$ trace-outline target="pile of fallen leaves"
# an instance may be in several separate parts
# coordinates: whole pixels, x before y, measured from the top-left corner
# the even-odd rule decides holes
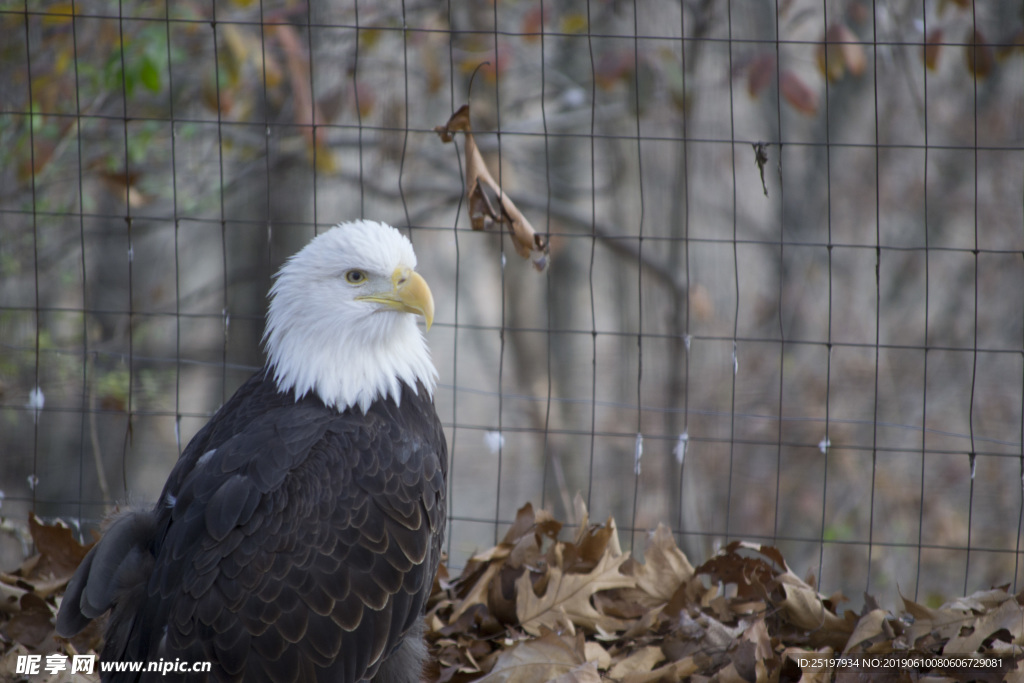
[[[661,525],[649,535],[642,563],[621,550],[614,520],[592,525],[580,500],[575,513],[581,521],[571,540],[563,540],[563,525],[546,512],[523,506],[501,544],[473,556],[456,579],[442,565],[426,616],[428,640],[435,658],[425,676],[432,683],[479,681],[585,683],[604,680],[631,683],[686,681],[752,682],[888,680],[895,681],[1024,681],[1018,666],[1024,655],[1024,594],[1010,595],[1004,587],[980,592],[933,609],[904,598],[899,614],[883,609],[868,595],[861,611],[839,610],[843,595],[825,596],[790,570],[779,551],[770,546],[735,541],[695,569],[676,545],[671,530]],[[96,624],[69,642],[54,636],[53,619],[67,581],[87,551],[64,524],[45,525],[33,517],[27,526],[37,552],[12,573],[0,573],[0,680],[43,682],[99,680],[96,675],[42,674],[26,677],[15,674],[18,655],[94,653],[101,643]],[[879,667],[848,667],[863,658],[878,660]],[[841,657],[847,666],[828,667],[815,662]],[[974,662],[998,660],[998,666],[967,666]]]
[[[662,525],[649,535],[642,564],[621,550],[612,518],[603,524],[588,524],[584,505],[577,500],[577,516],[584,520],[571,541],[560,540],[563,525],[544,512],[525,505],[500,545],[473,556],[457,579],[450,580],[442,570],[427,616],[428,636],[437,659],[430,681],[534,682],[583,683],[603,680],[630,683],[681,681],[733,681],[926,680],[930,681],[1023,680],[1016,669],[1024,639],[1024,594],[1014,596],[1001,589],[980,592],[934,610],[904,598],[900,616],[882,609],[868,596],[861,612],[839,611],[842,595],[824,596],[790,570],[775,547],[735,541],[696,569],[676,545],[671,531]],[[879,659],[881,666],[835,669],[815,666],[814,661],[838,657]],[[999,666],[984,668],[942,666],[944,655],[1000,658]],[[939,664],[912,668],[888,666],[894,660]]]
[[[92,653],[101,643],[100,625],[93,623],[71,642],[58,638],[54,631],[54,620],[59,601],[69,580],[91,546],[82,546],[69,528],[60,522],[52,525],[41,523],[33,514],[28,519],[28,531],[36,551],[14,571],[0,573],[0,681],[30,681],[34,683],[49,683],[59,681],[98,681],[100,677],[57,673],[27,676],[16,674],[19,655],[63,653],[67,655]]]

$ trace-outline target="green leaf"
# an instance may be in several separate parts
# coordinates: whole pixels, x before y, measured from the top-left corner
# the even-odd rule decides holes
[[[160,71],[157,65],[148,55],[143,58],[139,74],[140,80],[144,86],[152,92],[156,93],[161,90],[161,86]]]

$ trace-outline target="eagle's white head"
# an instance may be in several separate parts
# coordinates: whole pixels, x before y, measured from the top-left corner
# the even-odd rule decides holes
[[[416,315],[424,316],[428,330],[433,318],[433,299],[428,285],[414,269],[418,263],[410,242],[395,227],[366,220],[340,224],[315,238],[281,267],[272,286],[264,341],[271,373],[280,391],[294,390],[297,399],[312,391],[326,404],[341,411],[357,405],[365,414],[373,400],[390,397],[399,402],[402,381],[415,390],[418,381],[432,397],[438,376],[422,333],[416,324]]]

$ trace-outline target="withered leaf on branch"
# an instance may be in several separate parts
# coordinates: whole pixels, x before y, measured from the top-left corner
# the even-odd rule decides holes
[[[280,45],[285,55],[289,83],[292,89],[294,102],[294,118],[296,123],[306,140],[309,152],[314,159],[317,170],[324,172],[331,173],[337,170],[333,153],[328,144],[327,135],[328,129],[322,125],[326,120],[318,103],[314,101],[310,77],[310,60],[297,31],[294,27],[284,24],[275,24],[272,28],[272,34]]]
[[[529,258],[537,271],[543,271],[547,265],[549,249],[547,239],[536,231],[510,198],[505,194],[490,172],[475,142],[472,132],[470,118],[470,106],[466,104],[459,108],[443,126],[436,126],[435,130],[443,142],[452,142],[455,132],[463,132],[465,136],[466,189],[471,223],[474,230],[483,230],[496,226],[507,225],[512,234],[515,250],[523,258]]]
[[[931,71],[936,71],[938,67],[938,62],[942,46],[943,32],[941,28],[935,28],[930,31],[927,36],[923,48],[923,58],[927,69]]]
[[[808,116],[817,114],[818,109],[818,96],[816,92],[810,89],[794,71],[784,68],[779,74],[779,88],[784,100],[797,111]]]
[[[980,30],[975,29],[968,32],[965,42],[965,60],[969,71],[978,79],[984,79],[990,75],[994,67],[994,59],[993,50]]]
[[[867,61],[864,49],[858,38],[849,27],[842,23],[834,23],[828,27],[816,50],[816,56],[819,69],[829,82],[839,81],[847,72],[856,77],[862,76],[866,68]]]
[[[751,97],[757,97],[769,84],[775,80],[777,68],[777,61],[775,55],[770,52],[765,52],[758,55],[752,59],[747,67],[747,86],[748,92]]]

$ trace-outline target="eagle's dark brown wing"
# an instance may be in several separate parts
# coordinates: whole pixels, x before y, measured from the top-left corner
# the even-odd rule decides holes
[[[281,396],[259,374],[240,390],[186,449],[154,510],[120,518],[84,563],[69,588],[58,622],[59,631],[67,634],[113,605],[103,656],[104,660],[212,662],[211,681],[333,681],[353,683],[370,679],[409,634],[418,639],[420,618],[436,571],[445,519],[446,444],[430,399],[406,388],[400,405],[380,400],[364,416],[360,410],[337,413],[312,397]]]

